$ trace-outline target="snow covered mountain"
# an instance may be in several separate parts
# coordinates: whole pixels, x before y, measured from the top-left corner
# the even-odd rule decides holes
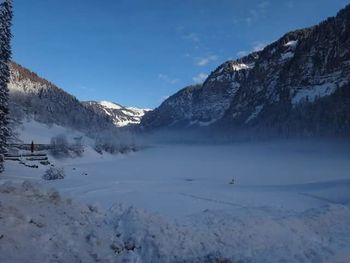
[[[126,107],[116,103],[107,101],[103,101],[99,102],[95,101],[89,101],[82,103],[88,108],[90,108],[100,115],[104,115],[112,119],[113,123],[118,127],[123,127],[134,124],[138,124],[141,122],[141,118],[146,114],[144,113],[151,111],[150,109],[141,109],[133,107]]]
[[[10,82],[8,86],[10,97],[10,116],[15,122],[19,122],[25,119],[33,119],[37,122],[49,125],[56,124],[60,126],[84,132],[91,133],[103,130],[115,129],[115,127],[110,119],[98,114],[91,109],[86,107],[73,96],[27,69],[13,62],[9,65],[11,70]]]
[[[153,111],[146,114],[141,123],[144,129],[202,127],[204,126],[220,130],[237,130],[289,135],[339,135],[350,135],[350,5],[338,13],[336,17],[332,17],[316,26],[287,33],[280,39],[261,50],[239,59],[225,62],[209,75],[205,82],[201,85],[187,87],[169,98]]]
[[[9,85],[11,114],[12,119],[21,120],[25,117],[32,117],[37,121],[46,124],[56,124],[65,127],[72,128],[77,130],[93,132],[99,130],[113,129],[117,127],[123,127],[132,124],[139,124],[141,119],[148,110],[131,107],[125,107],[115,103],[105,101],[99,102],[92,101],[86,102],[81,102],[73,96],[27,69],[13,62],[10,64],[11,72],[11,77]]]

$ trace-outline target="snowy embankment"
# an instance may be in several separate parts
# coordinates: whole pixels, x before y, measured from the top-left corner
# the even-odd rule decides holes
[[[96,207],[78,204],[69,199],[64,199],[55,191],[47,191],[28,182],[20,184],[7,183],[0,186],[0,262],[151,262],[346,262],[350,255],[350,207],[339,205],[330,205],[323,208],[300,213],[286,213],[265,208],[253,209],[239,209],[234,213],[226,211],[207,212],[200,217],[192,216],[190,225],[182,226],[168,223],[159,217],[133,208],[115,205],[107,211]]]
[[[106,227],[104,221],[104,216],[86,206],[82,206],[75,204],[69,199],[62,199],[57,191],[46,191],[28,182],[21,184],[4,184],[0,186],[0,238],[0,262],[77,262],[79,258],[83,262],[90,262],[94,259],[112,259],[113,255],[108,247],[112,233]]]

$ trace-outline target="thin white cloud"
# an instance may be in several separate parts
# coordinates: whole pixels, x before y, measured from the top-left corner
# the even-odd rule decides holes
[[[256,21],[260,18],[266,16],[267,10],[270,4],[270,2],[268,1],[262,1],[254,8],[249,10],[248,13],[247,17],[245,19],[245,23],[246,21],[247,25],[251,25],[254,21]]]
[[[237,52],[237,54],[238,57],[243,57],[247,55],[248,55],[248,51],[241,51]]]
[[[165,74],[159,73],[158,76],[159,79],[169,84],[172,84],[173,85],[179,82],[179,79],[177,78],[172,78]]]
[[[96,90],[96,89],[88,87],[85,85],[79,84],[78,86],[77,84],[77,88],[82,91],[87,92],[95,92]]]
[[[234,25],[238,25],[240,21],[238,21],[240,20],[236,18],[232,18],[232,24]]]
[[[292,8],[296,5],[295,4],[293,1],[290,1],[286,3],[287,8],[291,9]]]
[[[193,77],[192,80],[196,83],[202,83],[208,78],[208,74],[204,73],[199,73],[199,74]]]
[[[251,17],[246,17],[245,20],[248,25],[250,25],[252,22],[253,18]]]
[[[252,46],[251,50],[245,50],[237,52],[237,57],[239,57],[240,58],[245,56],[253,52],[257,52],[262,50],[266,47],[266,43],[261,41],[257,41],[253,43]]]
[[[168,99],[170,96],[168,95],[164,95],[166,96],[162,96],[159,101],[161,103]]]
[[[198,58],[196,58],[195,63],[198,66],[205,66],[209,64],[210,62],[215,61],[218,59],[218,56],[214,55],[210,55],[210,56]]]
[[[268,1],[264,1],[258,4],[258,9],[261,11],[265,12],[267,8],[270,4],[270,2]]]
[[[260,51],[264,49],[266,47],[266,43],[258,41],[259,42],[254,42],[253,49],[254,52]]]
[[[195,43],[199,43],[201,41],[199,37],[196,33],[189,33],[182,36],[182,37],[187,40],[189,40]]]

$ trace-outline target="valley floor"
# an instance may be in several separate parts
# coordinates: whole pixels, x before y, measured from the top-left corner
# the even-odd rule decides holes
[[[64,180],[44,181],[40,178],[46,168],[30,169],[15,163],[7,163],[5,174],[1,176],[2,185],[0,190],[1,202],[0,226],[1,262],[22,262],[16,259],[34,252],[38,259],[55,262],[53,255],[63,260],[56,262],[75,262],[71,257],[84,262],[95,261],[97,257],[106,262],[218,262],[223,259],[229,262],[345,262],[350,256],[350,148],[348,143],[272,143],[223,145],[158,145],[133,154],[115,156],[99,155],[88,149],[82,159],[54,160],[55,165],[64,168],[67,175]],[[44,190],[54,187],[63,197],[52,201],[52,191]],[[74,243],[77,249],[69,249],[65,239]],[[34,248],[22,251],[21,244]],[[44,226],[40,228],[32,222],[40,221]],[[81,245],[87,253],[79,255]],[[71,198],[75,202],[67,204],[66,198]],[[76,230],[81,228],[84,232],[74,235]],[[61,228],[66,229],[60,234],[56,234]],[[83,204],[94,204],[90,208]],[[45,247],[44,251],[35,247]]]

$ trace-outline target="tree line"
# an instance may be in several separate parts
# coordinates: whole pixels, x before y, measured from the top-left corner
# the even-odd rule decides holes
[[[10,75],[9,63],[12,55],[11,50],[11,40],[12,36],[11,32],[13,13],[13,9],[12,0],[5,0],[0,3],[0,172],[4,171],[4,155],[7,149],[7,140],[10,135],[9,122],[8,113],[9,115],[8,102],[9,97],[8,92],[8,88],[7,86],[9,81]]]

